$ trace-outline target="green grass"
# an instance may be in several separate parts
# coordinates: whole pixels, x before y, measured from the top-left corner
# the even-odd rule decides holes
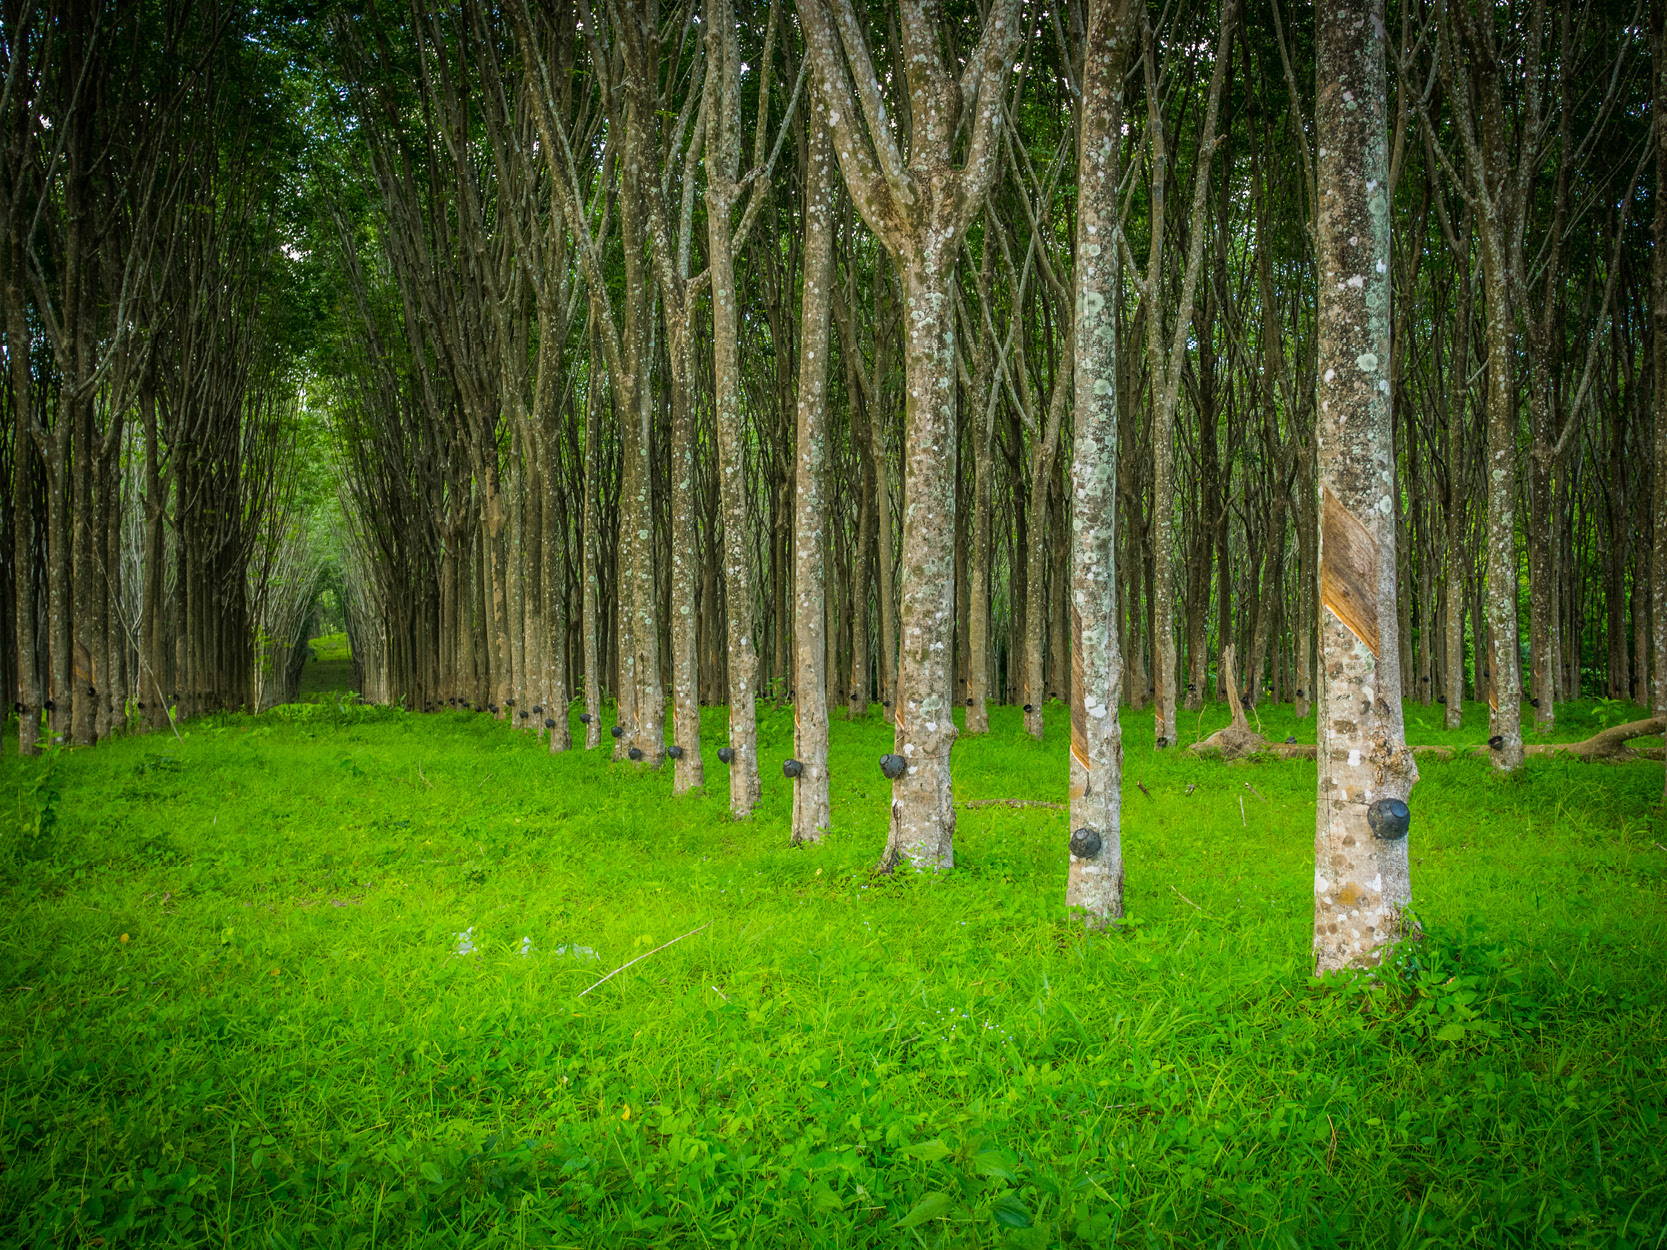
[[[352,657],[350,644],[346,633],[336,633],[314,637],[308,641],[317,661],[328,663],[350,661]]]
[[[312,657],[303,668],[298,694],[302,702],[334,702],[343,692],[352,688],[356,680],[350,644],[345,634],[321,635],[309,640]]]
[[[1504,781],[1481,759],[1421,760],[1412,834],[1416,904],[1429,936],[1388,976],[1328,990],[1309,979],[1313,764],[1265,759],[1232,766],[1150,748],[1150,714],[1126,713],[1128,928],[1089,936],[1062,915],[1067,818],[1049,809],[978,808],[960,816],[956,871],[934,880],[876,879],[889,790],[875,763],[891,739],[881,722],[835,723],[835,834],[814,850],[788,847],[790,709],[761,708],[764,804],[749,823],[726,818],[720,708],[705,718],[708,792],[673,801],[668,779],[582,750],[563,756],[485,716],[410,714],[331,699],[30,761],[0,759],[0,1045],[0,1231],[16,1246],[1052,1246],[1667,1245],[1667,865],[1659,764],[1600,766],[1542,757]],[[956,746],[957,798],[1063,798],[1065,716],[1052,707],[1046,743],[1030,742],[1014,709],[995,710],[992,735]],[[1575,738],[1636,711],[1592,702],[1564,709],[1559,736]],[[1408,708],[1415,741],[1481,742],[1482,710],[1455,736],[1438,731],[1440,709]],[[702,924],[710,926],[578,997],[608,970]],[[1311,739],[1313,726],[1268,709],[1265,732]],[[1226,713],[1211,708],[1183,737],[1219,728]]]

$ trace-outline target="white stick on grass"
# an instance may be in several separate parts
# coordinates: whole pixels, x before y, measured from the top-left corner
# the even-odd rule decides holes
[[[577,997],[582,997],[634,964],[672,945],[709,927],[712,922],[708,922],[645,953],[636,957],[614,969],[580,993]]]

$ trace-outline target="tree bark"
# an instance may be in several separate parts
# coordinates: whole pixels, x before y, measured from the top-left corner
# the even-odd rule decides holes
[[[759,800],[756,707],[759,660],[755,634],[756,614],[750,543],[750,488],[746,472],[746,434],[739,360],[739,314],[734,270],[733,209],[738,195],[739,125],[739,52],[729,0],[706,0],[707,80],[707,217],[713,317],[714,417],[718,446],[728,670],[728,744],[734,755],[729,764],[730,811],[737,820],[749,816]]]
[[[833,149],[826,127],[813,117],[809,129],[804,217],[804,264],[795,440],[796,445],[793,534],[795,756],[803,768],[794,785],[792,839],[795,843],[818,842],[830,826],[828,755],[829,735],[828,703],[826,558],[828,519],[826,501],[827,453],[827,393],[835,177]]]
[[[1517,595],[1519,567],[1516,539],[1517,452],[1515,399],[1511,360],[1514,346],[1503,246],[1496,230],[1485,227],[1481,230],[1487,330],[1487,468],[1485,532],[1486,608],[1490,647],[1487,665],[1490,678],[1483,683],[1490,708],[1490,736],[1501,740],[1493,758],[1500,771],[1515,771],[1523,757],[1520,708],[1521,694]]]
[[[970,735],[989,733],[988,707],[990,684],[991,563],[993,559],[991,532],[994,409],[997,397],[992,381],[995,372],[993,332],[988,329],[980,334],[969,397],[977,407],[972,463],[972,514],[968,553],[967,672],[964,732]],[[992,273],[994,248],[985,247],[981,281],[986,287]]]
[[[37,628],[36,539],[37,527],[35,469],[37,463],[35,425],[29,363],[29,336],[22,287],[23,250],[15,237],[9,241],[5,307],[8,377],[13,413],[12,473],[14,626],[19,753],[28,756],[38,755],[42,705]]]
[[[1165,213],[1169,159],[1158,79],[1156,39],[1147,32],[1146,63],[1148,114],[1147,128],[1151,157],[1151,230],[1146,273],[1141,287],[1146,319],[1152,450],[1152,681],[1155,705],[1154,736],[1159,749],[1175,744],[1177,732],[1177,647],[1175,633],[1174,439],[1177,404],[1204,244],[1211,161],[1218,139],[1218,121],[1237,13],[1237,0],[1225,0],[1221,7],[1219,35],[1195,164],[1188,227],[1188,243],[1174,325],[1167,326],[1161,312],[1165,239]]]
[[[1393,428],[1390,405],[1390,247],[1383,0],[1344,0],[1318,10],[1315,130],[1320,144],[1318,174],[1319,380],[1316,430],[1320,509],[1321,652],[1314,939],[1317,972],[1374,965],[1405,932],[1411,896],[1405,829],[1374,817],[1408,798],[1418,773],[1402,725],[1396,577]]]
[[[1040,742],[1044,733],[1044,707],[1047,700],[1045,672],[1048,632],[1047,562],[1052,555],[1050,512],[1052,489],[1062,421],[1069,394],[1063,363],[1050,393],[1039,440],[1031,450],[1029,484],[1027,496],[1023,672],[1024,723],[1027,734]]]
[[[581,520],[581,578],[582,656],[584,672],[585,748],[594,750],[601,745],[601,647],[599,614],[601,605],[598,500],[602,462],[600,447],[600,380],[594,360],[587,388],[582,483],[583,496]]]
[[[1118,712],[1122,680],[1118,614],[1117,537],[1118,434],[1117,307],[1120,300],[1118,187],[1123,79],[1129,54],[1128,0],[1091,0],[1085,42],[1078,138],[1078,201],[1076,231],[1076,302],[1073,325],[1075,426],[1072,471],[1072,575],[1070,824],[1072,828],[1066,903],[1082,911],[1089,926],[1102,927],[1123,916],[1123,862],[1120,842],[1122,747]]]
[[[1650,701],[1657,717],[1667,716],[1667,8],[1655,5],[1657,22],[1653,50],[1653,134],[1655,169],[1655,205],[1652,258],[1653,442],[1653,547],[1651,570],[1653,610],[1650,667],[1653,684]],[[1664,780],[1664,803],[1667,803],[1667,780]]]

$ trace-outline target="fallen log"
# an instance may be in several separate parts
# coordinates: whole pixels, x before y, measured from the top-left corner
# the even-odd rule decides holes
[[[1630,748],[1627,744],[1637,738],[1662,734],[1667,727],[1667,718],[1657,716],[1605,729],[1580,742],[1566,743],[1534,744],[1525,747],[1525,753],[1537,755],[1556,754],[1571,754],[1588,761],[1618,762],[1658,756],[1658,752]]]
[[[1586,739],[1574,742],[1534,744],[1525,746],[1525,754],[1534,755],[1568,754],[1587,761],[1618,763],[1639,760],[1662,760],[1667,754],[1661,747],[1632,748],[1628,744],[1635,739],[1667,733],[1667,718],[1652,717],[1603,730]],[[1261,745],[1245,746],[1247,740],[1243,734],[1234,735],[1228,744],[1217,743],[1229,730],[1224,730],[1197,743],[1192,749],[1205,754],[1206,748],[1219,752],[1221,758],[1229,760],[1260,752],[1288,758],[1316,758],[1315,744],[1271,743],[1244,725],[1243,730]],[[1447,759],[1465,755],[1487,753],[1487,746],[1456,748],[1434,744],[1408,745],[1416,753]]]

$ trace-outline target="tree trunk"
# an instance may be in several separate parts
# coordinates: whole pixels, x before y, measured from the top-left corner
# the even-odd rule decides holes
[[[1655,206],[1652,259],[1653,439],[1653,551],[1650,568],[1653,602],[1650,671],[1654,683],[1649,699],[1656,716],[1667,716],[1667,10],[1657,4],[1653,75],[1653,131],[1655,167]],[[1664,802],[1667,802],[1667,781],[1664,781]]]
[[[826,127],[813,119],[810,125],[804,215],[804,265],[796,419],[793,535],[795,755],[802,769],[794,784],[792,839],[795,843],[818,842],[830,826],[828,756],[829,734],[828,707],[826,557],[828,521],[826,502],[827,448],[826,418],[831,284],[833,280],[832,219],[835,184],[834,155]]]
[[[899,660],[895,713],[895,753],[904,766],[894,780],[890,830],[881,866],[887,871],[904,862],[916,870],[952,867],[954,820],[949,757],[957,730],[953,719],[954,561],[956,443],[953,269],[962,238],[994,181],[1007,82],[1019,37],[1017,0],[994,0],[960,85],[949,73],[935,5],[903,0],[899,10],[906,99],[911,123],[907,166],[882,102],[884,90],[847,0],[841,0],[838,27],[829,0],[798,0],[802,31],[845,182],[858,209],[896,262],[903,280],[905,343],[904,478]],[[960,117],[967,121],[964,163],[958,170],[949,162]]]
[[[1316,430],[1320,507],[1321,654],[1314,941],[1317,972],[1374,965],[1404,933],[1411,898],[1405,823],[1397,818],[1418,774],[1402,726],[1396,581],[1393,427],[1390,408],[1390,249],[1383,0],[1344,0],[1318,10],[1315,131],[1325,139],[1318,165],[1319,388]]]
[[[995,372],[993,329],[988,329],[979,336],[968,398],[977,407],[972,462],[971,521],[967,558],[966,693],[964,732],[970,735],[989,733],[988,704],[990,694],[991,634],[991,563],[994,555],[991,542],[994,410],[999,396],[993,383]],[[987,290],[993,274],[994,248],[986,247],[980,276],[981,294]]]
[[[904,511],[900,614],[902,625],[895,710],[895,752],[906,762],[905,772],[894,780],[889,837],[881,865],[888,870],[902,864],[915,870],[952,868],[955,819],[949,757],[957,733],[952,714],[953,551],[943,536],[953,532],[955,443],[954,332],[952,309],[953,252],[930,244],[904,268],[906,405]]]
[[[1550,732],[1555,722],[1555,699],[1560,696],[1555,679],[1557,652],[1553,599],[1555,590],[1553,537],[1562,524],[1550,520],[1557,515],[1554,495],[1553,466],[1534,437],[1528,460],[1528,515],[1545,519],[1544,523],[1525,526],[1529,576],[1529,639],[1531,704],[1536,732]],[[1552,419],[1540,410],[1550,408],[1550,380],[1542,375],[1549,366],[1541,363],[1531,384],[1531,428],[1537,431],[1549,429]]]
[[[1027,498],[1026,569],[1025,583],[1023,687],[1025,730],[1034,739],[1041,741],[1044,732],[1045,664],[1048,623],[1046,587],[1047,562],[1052,553],[1050,534],[1050,498],[1065,402],[1071,393],[1066,389],[1063,365],[1051,391],[1039,443],[1031,452],[1031,470]]]
[[[671,613],[673,742],[680,752],[674,763],[673,793],[682,794],[704,786],[704,765],[700,750],[699,643],[696,584],[700,563],[694,456],[696,441],[695,416],[690,384],[693,366],[689,309],[684,307],[684,324],[668,328],[672,416],[671,461]],[[667,317],[674,315],[668,303]]]
[[[92,396],[73,396],[67,393],[60,398],[60,406],[72,423],[70,466],[73,494],[65,502],[71,513],[73,587],[71,701],[70,731],[73,744],[86,746],[96,742],[95,711],[100,675],[94,667],[97,644],[96,605],[102,599],[96,556],[98,550],[95,479],[96,451]]]
[[[869,402],[861,412],[865,419],[865,451],[869,458],[870,512],[874,527],[873,563],[876,606],[875,629],[869,636],[870,649],[874,652],[879,701],[890,712],[897,696],[899,655],[897,569],[894,554],[892,493],[886,445],[887,404],[871,389]],[[888,338],[876,341],[874,379],[882,384],[889,377]]]
[[[556,431],[546,428],[543,440],[543,459],[547,476],[546,489],[550,492],[544,502],[541,549],[544,619],[542,629],[546,651],[546,665],[543,683],[544,720],[555,722],[549,726],[549,747],[552,753],[568,751],[573,746],[569,714],[569,621],[572,616],[566,572],[567,498],[557,498],[559,473]]]
[[[1313,506],[1312,484],[1307,483],[1305,471],[1302,479],[1309,488],[1304,499],[1295,510],[1298,526],[1298,584],[1296,612],[1296,642],[1294,712],[1297,717],[1306,718],[1310,712],[1315,690],[1314,646],[1317,624],[1314,607],[1314,597],[1318,560],[1316,546],[1318,522]]]
[[[1168,153],[1155,43],[1149,39],[1145,50],[1148,110],[1147,132],[1151,153],[1151,232],[1143,292],[1146,320],[1152,444],[1152,681],[1155,707],[1154,736],[1159,749],[1177,742],[1177,648],[1175,630],[1174,440],[1176,411],[1204,243],[1211,161],[1217,142],[1219,114],[1237,16],[1237,0],[1223,0],[1213,69],[1194,168],[1187,251],[1174,325],[1167,327],[1162,312]]]
[[[1122,677],[1118,621],[1117,530],[1118,441],[1117,306],[1120,300],[1117,190],[1122,112],[1122,84],[1128,57],[1128,0],[1091,0],[1086,34],[1078,140],[1079,185],[1076,230],[1076,302],[1073,326],[1075,428],[1072,485],[1070,853],[1066,903],[1083,911],[1089,926],[1102,927],[1123,916],[1123,865],[1120,842],[1122,749],[1118,712]]]
[[[594,361],[587,388],[583,462],[583,493],[581,527],[581,595],[583,674],[585,709],[585,747],[594,749],[601,745],[601,647],[599,615],[601,599],[599,561],[599,478],[602,468],[600,447],[600,381]]]
[[[1501,242],[1495,230],[1482,228],[1487,325],[1487,510],[1485,526],[1487,620],[1490,638],[1489,672],[1490,738],[1500,741],[1493,754],[1497,769],[1513,772],[1523,761],[1520,709],[1521,690],[1518,633],[1518,560],[1516,544],[1517,442],[1511,359],[1514,342]]]
[[[56,427],[47,439],[51,451],[44,457],[48,483],[47,506],[48,656],[47,729],[55,743],[67,738],[72,684],[72,568],[70,535],[69,414],[61,410],[56,415]]]
[[[872,493],[862,485],[867,475],[862,452],[858,448],[852,473],[856,480],[856,497],[857,521],[851,559],[852,569],[849,594],[850,640],[850,682],[847,719],[865,718],[868,714],[871,700],[869,605],[870,568],[873,557],[873,520]]]
[[[36,537],[37,525],[35,472],[37,462],[29,360],[29,336],[21,284],[22,248],[14,237],[9,246],[5,309],[8,373],[14,423],[12,476],[14,624],[19,752],[25,756],[37,755],[42,702],[37,629]]]
[[[713,324],[714,416],[718,446],[728,673],[728,745],[734,754],[729,764],[730,811],[736,820],[749,816],[759,800],[756,712],[759,661],[755,635],[756,615],[750,545],[750,487],[746,473],[746,433],[739,360],[739,315],[734,269],[732,213],[737,195],[739,50],[736,46],[733,15],[726,0],[707,0],[707,217]]]

